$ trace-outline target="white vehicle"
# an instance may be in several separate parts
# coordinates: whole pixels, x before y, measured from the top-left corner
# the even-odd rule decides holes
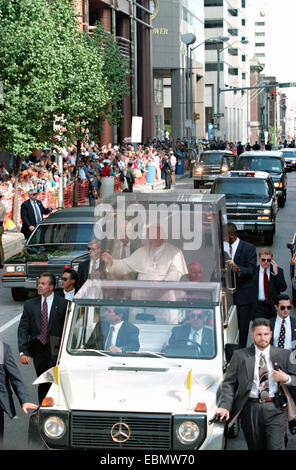
[[[225,199],[223,195],[194,195],[181,193],[177,195],[158,194],[152,210],[159,213],[162,227],[167,221],[169,227],[165,242],[174,246],[178,256],[182,252],[187,265],[196,266],[199,262],[203,267],[203,278],[199,281],[190,280],[190,273],[177,280],[141,279],[132,280],[124,279],[87,280],[73,301],[66,320],[58,361],[58,380],[51,387],[41,407],[30,418],[29,436],[31,444],[50,449],[81,449],[172,450],[223,449],[225,441],[224,423],[210,423],[218,406],[223,375],[232,350],[237,347],[238,333],[236,309],[232,301],[231,273],[223,247],[226,231]],[[146,195],[132,194],[126,201],[125,221],[129,217],[128,202],[133,204],[133,209],[144,206],[147,215],[152,203]],[[116,317],[121,321],[110,347],[109,336]],[[113,198],[111,215],[119,216]],[[189,243],[189,226],[193,237],[198,236]],[[161,256],[152,262],[157,265]],[[177,231],[177,221],[182,223]],[[142,240],[144,246],[148,240]]]

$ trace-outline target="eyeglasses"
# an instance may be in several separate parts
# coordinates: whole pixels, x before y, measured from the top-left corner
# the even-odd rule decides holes
[[[293,309],[292,308],[292,306],[288,305],[290,306],[280,306],[280,310],[282,311],[286,309],[289,310]]]
[[[271,262],[271,258],[262,258],[260,259],[264,262]]]
[[[201,314],[190,314],[190,318],[203,319],[203,315]]]
[[[67,281],[71,279],[69,276],[68,278],[62,277],[62,281]]]
[[[89,247],[88,246],[88,251],[95,251],[96,249],[97,248]]]

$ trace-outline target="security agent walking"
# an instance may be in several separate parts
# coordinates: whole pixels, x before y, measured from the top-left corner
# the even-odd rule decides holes
[[[220,421],[229,421],[228,426],[231,427],[236,418],[240,416],[243,430],[249,450],[284,450],[285,446],[284,440],[287,423],[287,411],[283,411],[278,393],[280,384],[296,386],[296,365],[290,359],[290,351],[271,346],[272,330],[268,319],[256,319],[253,323],[251,332],[254,345],[250,347],[235,351],[226,372],[222,387],[220,407],[216,411]]]
[[[21,363],[25,365],[30,364],[30,359],[32,356],[37,378],[44,372],[55,365],[57,359],[58,351],[63,330],[64,322],[68,302],[59,295],[54,293],[56,282],[55,276],[50,273],[44,273],[39,277],[38,290],[39,296],[25,301],[23,313],[21,317],[18,329],[18,343]],[[38,391],[39,404],[41,403],[48,391],[50,384],[39,384]]]
[[[2,203],[3,196],[4,195],[0,193],[0,268],[2,268],[4,264],[5,260],[4,252],[3,247],[2,236],[4,232],[4,220],[6,212],[6,208],[3,202]]]
[[[40,200],[37,199],[38,193],[34,190],[30,190],[28,193],[29,199],[22,203],[21,208],[21,212],[22,226],[21,231],[24,235],[27,240],[36,227],[43,219],[43,215],[46,215],[52,212],[52,208],[45,208]]]
[[[232,271],[236,277],[236,290],[234,294],[234,303],[237,307],[239,331],[239,341],[240,347],[245,347],[247,343],[250,322],[253,318],[254,310],[254,306],[256,302],[256,298],[253,278],[255,273],[257,262],[257,257],[255,245],[244,241],[239,238],[236,226],[232,223],[228,223],[228,248],[224,247],[228,250],[228,253],[233,262],[232,267]]]
[[[28,409],[34,410],[38,408],[38,406],[29,402],[29,396],[18,368],[13,357],[10,346],[0,340],[0,447],[2,443],[4,431],[4,413],[6,413],[11,419],[16,416],[16,412],[13,397],[12,388],[17,397],[24,413],[27,414]]]

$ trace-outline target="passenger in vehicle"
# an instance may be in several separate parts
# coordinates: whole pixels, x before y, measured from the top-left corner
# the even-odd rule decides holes
[[[112,255],[106,252],[102,254],[102,259],[106,264],[106,272],[118,275],[124,275],[133,272],[137,273],[137,280],[164,281],[179,281],[182,276],[188,273],[186,263],[183,254],[179,248],[169,243],[164,241],[164,235],[160,225],[155,225],[148,228],[148,243],[144,246],[139,248],[127,258],[123,259],[113,259]],[[134,299],[143,299],[144,292],[136,289],[133,296]],[[173,291],[166,291],[166,300],[174,300],[174,295]],[[150,298],[151,293],[147,292]],[[138,298],[137,294],[141,295]]]
[[[202,265],[198,262],[192,262],[187,265],[188,273],[186,276],[187,277],[189,281],[195,282],[199,282],[203,280],[203,270]]]
[[[114,353],[123,353],[129,351],[138,351],[140,346],[139,341],[139,329],[134,325],[128,321],[128,308],[120,307],[108,307],[105,311],[105,320],[98,322],[86,346],[87,348],[100,349]]]
[[[105,265],[102,262],[100,255],[101,255],[101,245],[100,241],[93,239],[88,244],[88,249],[89,255],[86,260],[80,263],[78,268],[79,284],[81,287],[87,279],[100,279],[104,278]]]
[[[167,346],[163,352],[168,355],[175,355],[175,354],[188,356],[212,356],[214,351],[213,332],[210,328],[205,328],[208,318],[207,314],[204,310],[195,309],[187,312],[188,322],[184,323],[183,325],[174,327]]]

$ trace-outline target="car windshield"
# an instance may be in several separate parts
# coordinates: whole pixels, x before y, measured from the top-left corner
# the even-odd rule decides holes
[[[211,153],[209,154],[201,154],[199,161],[200,164],[213,165],[220,165],[222,161],[224,154],[219,154]]]
[[[213,308],[194,307],[190,308],[152,307],[124,307],[116,305],[101,306],[81,305],[75,304],[74,313],[67,348],[69,353],[77,355],[120,355],[138,357],[153,357],[160,358],[165,357],[211,359],[216,355],[215,329],[214,314]]]
[[[269,172],[282,173],[282,163],[280,159],[275,157],[276,158],[262,157],[263,158],[257,157],[240,157],[237,162],[236,169],[243,170],[264,171]]]
[[[253,178],[244,179],[242,176],[238,178],[234,178],[225,180],[220,180],[215,182],[213,187],[212,192],[216,194],[225,194],[227,198],[243,195],[252,197],[261,196],[268,197],[268,186],[265,180],[261,179]]]
[[[296,150],[288,151],[283,150],[282,153],[283,151],[284,158],[296,158]]]
[[[93,224],[87,223],[57,223],[55,224],[43,224],[39,225],[27,244],[27,247],[32,249],[42,247],[43,251],[44,251],[46,245],[46,250],[57,249],[76,251],[79,251],[83,248],[87,248],[87,244],[92,237],[93,229]]]

